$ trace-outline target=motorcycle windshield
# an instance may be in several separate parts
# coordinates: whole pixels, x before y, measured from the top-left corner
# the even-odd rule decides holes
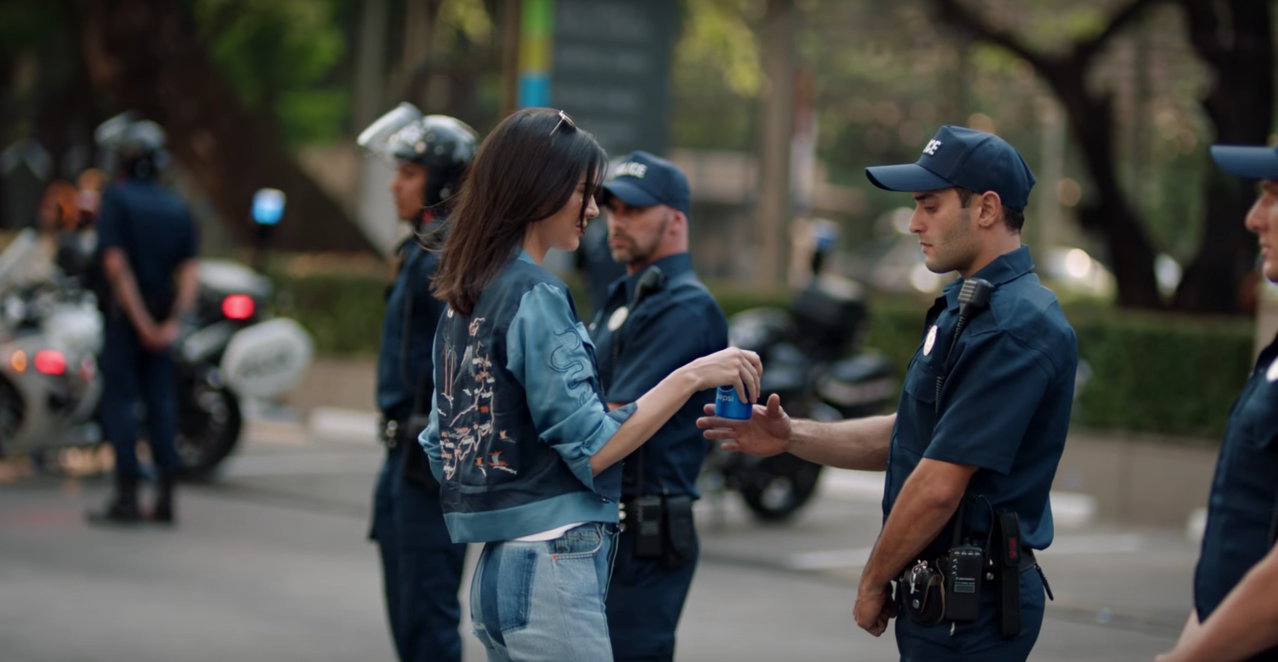
[[[393,166],[395,160],[392,147],[397,141],[397,134],[409,126],[419,125],[424,115],[410,103],[404,102],[371,123],[357,138],[357,145]]]
[[[26,228],[19,232],[12,241],[0,255],[0,291],[6,290],[13,286],[30,280],[41,267],[44,261],[39,240],[38,234],[33,228]]]

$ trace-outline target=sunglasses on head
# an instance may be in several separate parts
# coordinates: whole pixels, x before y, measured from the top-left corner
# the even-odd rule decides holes
[[[549,134],[552,137],[560,127],[560,126],[565,125],[574,131],[577,130],[577,126],[571,117],[564,110],[558,110],[558,121]]]

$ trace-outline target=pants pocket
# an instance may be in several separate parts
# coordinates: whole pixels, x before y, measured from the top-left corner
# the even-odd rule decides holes
[[[536,551],[525,545],[511,545],[500,543],[489,543],[495,546],[486,556],[481,578],[481,616],[484,627],[489,633],[498,632],[505,634],[522,630],[529,625],[534,580],[536,575],[537,561]]]
[[[604,542],[602,525],[597,523],[587,523],[570,530],[558,539],[549,542],[552,557],[566,558],[589,557],[599,552]]]

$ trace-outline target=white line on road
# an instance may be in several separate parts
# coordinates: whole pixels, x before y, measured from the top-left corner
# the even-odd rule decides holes
[[[317,453],[305,455],[242,455],[229,458],[220,470],[222,476],[231,478],[245,477],[303,475],[333,475],[375,472],[382,461],[380,456],[366,452],[360,453]]]
[[[1037,553],[1043,557],[1069,555],[1102,554],[1138,552],[1151,546],[1139,534],[1097,534],[1059,537],[1048,549]],[[856,568],[865,566],[872,548],[849,548],[791,554],[783,558],[781,565],[792,570],[813,571]]]

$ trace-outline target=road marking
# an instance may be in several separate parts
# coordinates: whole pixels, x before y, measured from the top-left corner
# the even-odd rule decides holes
[[[843,500],[880,502],[883,496],[885,473],[837,469],[826,469],[821,475],[818,491],[820,496]],[[1049,495],[1055,527],[1063,529],[1072,529],[1084,527],[1094,521],[1098,508],[1096,498],[1086,494],[1053,490]]]
[[[350,409],[320,407],[312,410],[306,422],[311,435],[317,438],[345,441],[366,441],[371,444],[376,444],[378,415],[372,412]]]
[[[1044,557],[1071,555],[1125,553],[1138,552],[1153,545],[1137,534],[1098,534],[1059,537],[1048,549],[1036,553]],[[832,550],[796,553],[784,556],[780,564],[787,569],[805,571],[820,571],[863,567],[870,556],[871,548],[849,548]]]
[[[383,460],[380,456],[368,452],[356,453],[316,453],[304,455],[239,455],[228,458],[220,470],[220,476],[232,478],[270,476],[363,474],[375,473]]]

